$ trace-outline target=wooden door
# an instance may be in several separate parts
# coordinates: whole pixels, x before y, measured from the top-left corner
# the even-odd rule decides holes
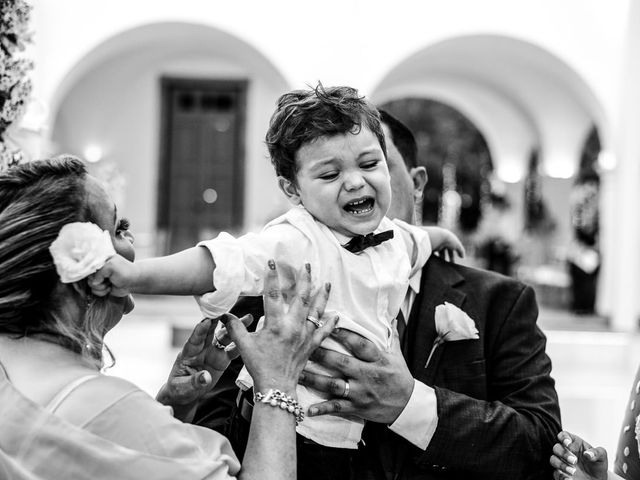
[[[162,78],[162,124],[161,153],[158,200],[158,227],[164,240],[161,249],[167,254],[195,245],[199,240],[215,236],[218,232],[236,229],[242,225],[243,199],[243,156],[245,105],[247,81],[198,80],[171,78]]]

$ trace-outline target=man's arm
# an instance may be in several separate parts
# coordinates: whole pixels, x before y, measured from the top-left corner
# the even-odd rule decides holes
[[[474,474],[476,478],[508,479],[513,478],[548,478],[548,461],[556,433],[561,429],[558,403],[553,381],[550,376],[551,363],[545,352],[545,337],[536,326],[537,310],[532,289],[520,286],[521,290],[501,323],[497,323],[495,336],[486,360],[488,400],[481,400],[436,386],[438,424],[426,451],[407,444],[410,460],[419,469],[429,470],[434,464],[447,469]],[[317,406],[314,413],[355,414],[365,419],[387,424],[393,423],[408,401],[405,389],[399,387],[412,379],[399,351],[382,352],[355,334],[342,331],[338,334],[356,357],[349,357],[320,349],[312,357],[335,372],[338,379],[322,378],[306,372],[303,382],[339,397],[344,390],[340,378],[348,378],[350,385],[349,399],[334,399]],[[396,441],[404,441],[396,435]]]
[[[417,464],[434,464],[447,466],[496,479],[521,478],[548,478],[550,474],[548,463],[557,432],[561,430],[559,406],[553,380],[550,375],[551,362],[545,352],[546,338],[536,325],[537,309],[533,292],[530,287],[523,287],[498,330],[486,357],[487,400],[480,400],[443,388],[435,387],[438,407],[438,426],[426,451],[416,458]]]

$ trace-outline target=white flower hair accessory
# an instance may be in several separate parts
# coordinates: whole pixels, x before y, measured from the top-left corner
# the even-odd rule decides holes
[[[116,254],[109,232],[101,229],[96,224],[88,222],[74,222],[63,226],[58,235],[49,248],[58,274],[62,283],[72,283],[84,279],[101,268],[109,258]]]
[[[445,342],[472,339],[479,339],[479,333],[473,320],[463,311],[455,305],[446,302],[437,306],[435,310],[435,323],[437,335],[426,363],[425,368],[427,367],[437,347]]]

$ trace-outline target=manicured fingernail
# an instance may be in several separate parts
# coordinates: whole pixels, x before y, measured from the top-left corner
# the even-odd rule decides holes
[[[588,450],[584,452],[584,456],[586,456],[589,460],[593,460],[595,459],[595,455],[593,451]]]
[[[318,413],[318,409],[314,407],[310,407],[308,411],[308,416],[313,416],[317,414]]]
[[[325,284],[325,289],[327,293],[331,291],[331,284],[332,283],[328,282],[326,283]]]
[[[574,455],[570,455],[567,457],[567,461],[573,465],[575,465],[577,462],[577,457],[574,456]]]
[[[273,259],[269,259],[268,261],[268,265],[269,269],[274,270],[276,269],[275,261]]]
[[[566,466],[565,470],[569,475],[573,475],[576,471],[577,470],[573,467]]]
[[[308,263],[305,263],[305,268],[306,272],[310,274],[311,272],[311,267],[310,263],[306,262]]]
[[[565,438],[562,440],[562,444],[566,447],[567,447],[572,443],[570,439],[569,438]]]
[[[201,373],[199,376],[198,381],[200,385],[206,385],[207,381],[205,372],[201,372]]]

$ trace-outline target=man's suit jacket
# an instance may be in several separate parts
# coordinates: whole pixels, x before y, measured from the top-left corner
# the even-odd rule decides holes
[[[356,480],[421,479],[502,479],[517,480],[552,478],[548,462],[556,435],[561,429],[558,402],[553,380],[550,376],[551,363],[545,352],[546,338],[536,325],[537,307],[532,289],[507,277],[446,262],[433,255],[423,269],[420,292],[413,304],[406,331],[405,358],[414,378],[434,388],[437,398],[438,426],[426,451],[421,450],[388,429],[386,425],[367,423],[356,467]],[[236,389],[233,383],[242,363],[234,362],[208,398],[202,402],[196,415],[196,423],[216,429],[229,436],[240,457],[243,451],[242,438],[237,442],[238,432],[228,428],[235,406]],[[479,331],[479,339],[444,343],[436,350],[428,368],[424,366],[436,336],[434,316],[435,307],[445,301],[460,307],[474,320]],[[234,308],[234,313],[261,315],[263,302],[255,297],[241,300]]]
[[[368,422],[363,435],[365,447],[361,449],[356,479],[493,479],[551,479],[551,470],[548,463],[556,435],[561,429],[558,401],[553,380],[550,376],[551,363],[545,352],[546,339],[536,324],[538,310],[532,289],[508,277],[445,262],[433,256],[423,268],[420,291],[412,307],[408,322],[406,339],[403,349],[409,368],[416,379],[434,388],[437,400],[438,425],[425,452],[383,426]],[[446,342],[437,348],[427,369],[425,365],[436,335],[434,315],[436,306],[446,301],[458,306],[475,321],[480,339]]]

